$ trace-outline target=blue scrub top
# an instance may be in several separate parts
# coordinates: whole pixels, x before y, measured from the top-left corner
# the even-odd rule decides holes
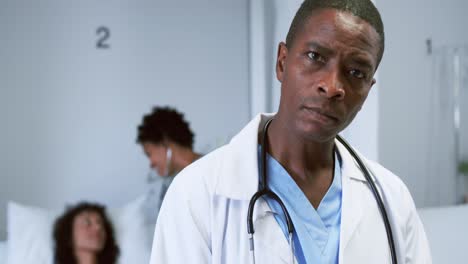
[[[335,164],[334,177],[331,185],[329,189],[316,210],[293,179],[277,160],[267,154],[267,179],[269,188],[278,195],[286,207],[294,225],[295,231],[293,235],[293,240],[296,259],[300,264],[333,263],[338,263],[340,236],[341,216],[342,194],[342,187],[341,164],[339,153],[335,153]],[[285,218],[280,206],[277,202],[270,198],[265,197],[285,235],[288,239],[288,232]],[[261,176],[261,147],[259,146],[258,150],[259,172]]]

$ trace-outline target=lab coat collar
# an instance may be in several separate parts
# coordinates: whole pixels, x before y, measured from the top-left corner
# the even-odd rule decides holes
[[[342,165],[341,163],[342,169],[342,177],[346,177],[351,179],[360,181],[364,182],[368,182],[367,181],[357,162],[353,157],[349,151],[337,140],[335,140],[335,143],[337,147],[339,153],[342,159]],[[368,162],[358,151],[354,149],[354,150],[364,163],[365,164],[369,163]],[[371,174],[372,179],[375,181],[375,177]]]
[[[239,200],[249,200],[258,189],[258,160],[257,156],[258,136],[259,125],[260,125],[262,119],[272,115],[265,115],[259,114],[243,129],[235,136],[231,140],[227,146],[225,158],[222,161],[220,172],[215,190],[216,194]]]
[[[266,119],[270,118],[275,115],[271,113],[267,114],[259,114],[243,129],[231,140],[226,149],[226,156],[221,162],[221,169],[215,189],[215,194],[238,200],[250,200],[259,187],[258,158],[258,136],[259,126],[264,123]],[[335,141],[342,159],[342,178],[347,177],[356,180],[366,182],[365,178],[351,155],[340,142]]]

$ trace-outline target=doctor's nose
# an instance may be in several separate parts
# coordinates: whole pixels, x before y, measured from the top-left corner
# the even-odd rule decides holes
[[[339,70],[335,69],[331,69],[331,70],[327,72],[323,75],[322,80],[318,83],[317,88],[319,95],[326,97],[329,99],[333,99],[340,100],[344,99],[345,95],[344,85],[343,84],[340,79],[340,75]]]

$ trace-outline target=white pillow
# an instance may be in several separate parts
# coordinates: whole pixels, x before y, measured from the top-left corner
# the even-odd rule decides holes
[[[109,209],[108,214],[113,224],[117,242],[120,250],[119,264],[147,264],[150,260],[153,233],[148,231],[147,227],[145,224],[145,213],[144,209],[145,197],[142,196],[124,207],[116,209]]]
[[[52,263],[53,256],[52,251],[53,247],[52,236],[52,226],[59,213],[55,211],[50,211],[39,208],[25,206],[11,202],[9,202],[7,212],[7,231],[8,235],[7,252],[7,263],[12,264],[29,263],[48,264]]]
[[[52,236],[54,222],[64,211],[51,210],[35,207],[22,205],[14,202],[9,202],[7,219],[8,223],[7,264],[53,264],[53,250],[54,244]],[[144,197],[141,197],[120,208],[109,208],[107,211],[109,217],[113,224],[116,239],[120,249],[119,263],[124,264],[145,264],[149,262],[151,247],[151,239],[153,234],[148,232],[145,222],[143,207],[144,207]]]

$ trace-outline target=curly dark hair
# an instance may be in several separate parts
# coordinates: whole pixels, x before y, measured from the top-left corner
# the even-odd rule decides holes
[[[185,147],[193,149],[194,134],[190,129],[188,122],[184,120],[184,115],[172,108],[168,107],[154,107],[152,112],[143,117],[142,124],[138,126],[138,130],[137,143],[142,144],[146,142],[156,144],[160,144],[166,139]]]
[[[98,254],[97,258],[99,264],[116,264],[119,253],[119,249],[116,242],[112,225],[106,214],[105,207],[98,204],[83,202],[67,209],[63,215],[56,220],[54,227],[53,238],[54,236],[55,243],[54,264],[77,264],[73,249],[73,222],[75,217],[79,214],[85,211],[89,211],[98,213],[101,216],[106,234],[106,241],[103,250]]]

